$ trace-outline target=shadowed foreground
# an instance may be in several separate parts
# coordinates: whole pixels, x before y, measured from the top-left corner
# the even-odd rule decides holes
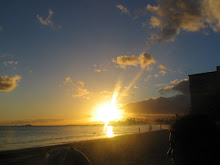
[[[61,147],[71,146],[83,152],[89,159],[92,165],[146,165],[171,165],[171,161],[169,159],[166,154],[169,144],[168,137],[169,133],[166,129],[161,131],[157,131],[148,133],[135,134],[131,135],[125,135],[112,138],[86,141],[77,142],[70,144],[61,145],[44,147],[34,148],[19,150],[12,151],[0,152],[0,164],[9,165],[21,165],[32,164],[34,165],[45,164],[45,156],[47,152],[56,147]]]

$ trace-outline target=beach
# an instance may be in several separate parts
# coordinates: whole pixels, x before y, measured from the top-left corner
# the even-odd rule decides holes
[[[9,151],[4,151],[0,152],[0,165],[25,165],[32,164],[34,165],[45,164],[46,160],[45,157],[46,153],[55,148],[60,147],[73,147],[83,152],[87,156],[90,161],[92,165],[143,165],[170,165],[172,164],[166,153],[168,149],[169,145],[168,137],[170,132],[167,130],[156,131],[136,134],[124,135],[118,136],[111,138],[92,140],[77,142],[66,144],[33,148],[24,149]]]

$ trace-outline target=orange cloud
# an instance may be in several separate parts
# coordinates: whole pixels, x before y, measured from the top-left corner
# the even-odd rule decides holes
[[[120,4],[115,6],[119,9],[120,9],[123,14],[127,14],[130,15],[130,13],[128,9],[122,5],[121,6]]]
[[[1,76],[0,77],[0,91],[10,92],[11,91],[17,86],[17,82],[19,82],[21,78],[21,76],[17,75],[13,76],[15,77]]]
[[[112,61],[117,64],[122,68],[126,68],[128,66],[138,66],[138,65],[142,67],[142,68],[146,68],[144,67],[151,65],[149,64],[153,64],[156,63],[155,59],[149,54],[145,53],[141,53],[139,57],[134,55],[128,56],[121,56],[117,57],[116,61],[114,58]]]
[[[38,14],[37,13],[37,18],[40,23],[41,24],[45,26],[49,26],[53,28],[55,28],[54,23],[52,20],[52,17],[54,14],[53,10],[49,9],[48,11],[48,15],[45,19]],[[57,26],[59,30],[61,27],[61,26]]]
[[[167,67],[164,65],[159,65],[158,68],[161,69],[160,73],[164,75],[167,73]]]

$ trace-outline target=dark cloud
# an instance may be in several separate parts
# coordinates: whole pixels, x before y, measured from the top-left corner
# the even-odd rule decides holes
[[[17,86],[17,82],[20,81],[21,77],[22,76],[17,75],[13,77],[4,76],[0,76],[0,91],[10,92],[12,90]]]
[[[173,91],[180,92],[180,93],[185,95],[189,95],[190,91],[189,88],[189,81],[188,79],[184,79],[177,82],[178,81],[172,81],[172,84],[175,84],[171,86],[167,86],[163,88],[159,89],[159,92],[163,93],[162,94],[166,92]]]
[[[199,31],[203,29],[207,29],[209,27],[215,31],[220,31],[220,1],[216,0],[159,0],[157,6],[153,6],[149,5],[145,8],[154,14],[150,19],[150,23],[153,28],[159,28],[160,30],[152,35],[150,39],[154,42],[167,41],[175,41],[175,36],[179,34],[181,30],[189,31],[192,32]]]

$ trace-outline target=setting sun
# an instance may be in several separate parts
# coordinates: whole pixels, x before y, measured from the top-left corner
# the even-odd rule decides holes
[[[103,104],[98,107],[96,113],[96,120],[105,122],[107,126],[107,124],[109,121],[117,120],[122,118],[122,111],[118,109],[116,105],[112,103],[108,103],[110,104]]]

